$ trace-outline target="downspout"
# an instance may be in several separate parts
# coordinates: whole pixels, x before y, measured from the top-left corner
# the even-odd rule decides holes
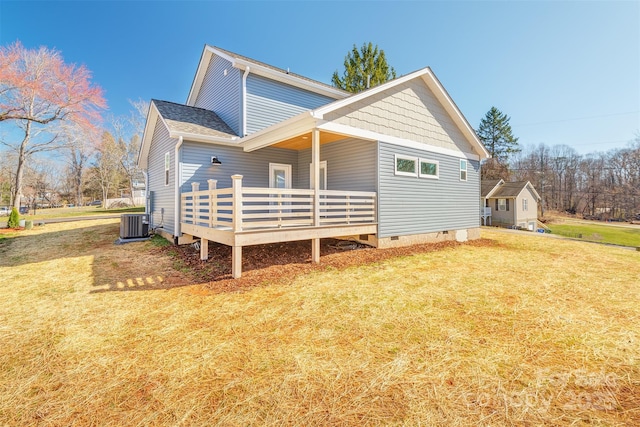
[[[147,215],[147,219],[149,222],[149,228],[152,229],[151,218],[150,206],[149,195],[149,191],[148,174],[147,170],[141,170],[143,174],[145,182],[145,214]]]
[[[241,138],[247,135],[247,108],[246,104],[247,96],[247,86],[246,84],[247,78],[250,72],[250,68],[251,67],[247,66],[243,75],[242,80],[242,125]]]
[[[179,178],[181,178],[179,168],[179,154],[181,146],[183,142],[183,137],[179,135],[178,141],[175,147],[175,158],[174,173],[175,177],[174,182],[175,182],[174,205],[174,244],[177,244],[180,234],[180,191]]]

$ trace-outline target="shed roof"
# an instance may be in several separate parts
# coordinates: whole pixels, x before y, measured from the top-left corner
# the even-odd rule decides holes
[[[160,100],[152,100],[166,125],[170,133],[189,134],[196,134],[215,137],[229,138],[237,136],[233,130],[213,111]]]

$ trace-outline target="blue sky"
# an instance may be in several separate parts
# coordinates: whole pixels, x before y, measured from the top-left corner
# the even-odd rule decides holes
[[[111,114],[127,114],[131,108],[127,99],[154,98],[185,103],[204,44],[214,45],[328,83],[334,70],[342,70],[342,61],[352,45],[371,41],[383,49],[399,76],[430,65],[471,125],[477,128],[483,116],[493,105],[510,116],[514,133],[523,145],[544,143],[548,145],[567,144],[582,154],[626,146],[640,130],[640,2],[636,1],[340,1],[234,2],[200,1],[45,1],[0,1],[0,44],[4,45],[20,40],[28,49],[43,45],[60,51],[66,61],[85,65],[93,72],[94,82],[104,87]]]

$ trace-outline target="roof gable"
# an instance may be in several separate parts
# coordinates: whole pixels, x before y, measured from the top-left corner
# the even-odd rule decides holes
[[[506,182],[502,181],[504,182],[498,186],[497,190],[488,196],[492,198],[517,198],[524,190],[528,188],[537,200],[541,200],[539,195],[533,186],[529,181],[520,181]],[[484,189],[484,182],[483,187]]]
[[[431,90],[422,79],[416,78],[397,85],[391,86],[385,90],[364,98],[323,115],[324,120],[351,127],[363,129],[406,140],[466,153],[473,153],[476,149],[469,140],[455,123]]]
[[[350,96],[350,93],[329,85],[291,72],[229,51],[215,46],[205,45],[186,103],[188,105],[194,105],[197,98],[209,65],[212,56],[216,55],[229,61],[233,67],[245,71],[288,84],[292,86],[300,88],[336,99],[340,99]]]
[[[360,127],[359,122],[372,123],[379,133],[404,139],[427,143],[449,149],[453,148],[463,152],[473,151],[481,158],[488,158],[489,154],[466,119],[455,104],[430,68],[428,67],[417,71],[317,109],[313,113],[314,117],[328,121],[333,121],[350,126]]]

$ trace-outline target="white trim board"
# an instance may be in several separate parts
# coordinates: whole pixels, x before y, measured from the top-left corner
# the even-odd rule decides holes
[[[419,142],[366,130],[331,122],[328,122],[318,126],[318,129],[345,135],[373,141],[378,141],[382,142],[432,153],[442,154],[464,159],[477,160],[481,159],[477,154],[467,153],[447,148],[430,145]]]

